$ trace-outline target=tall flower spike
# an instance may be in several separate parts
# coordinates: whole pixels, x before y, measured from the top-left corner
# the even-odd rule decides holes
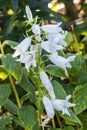
[[[13,55],[13,57],[16,57],[20,55],[25,52],[26,52],[26,51],[31,44],[31,39],[29,38],[25,38],[22,42],[15,47],[12,48],[15,50],[15,51]]]
[[[33,21],[33,16],[29,6],[27,5],[26,4],[26,9],[25,7],[27,17],[29,21]]]
[[[47,75],[43,70],[41,73],[40,71],[40,78],[42,83],[49,93],[49,94],[51,98],[51,99],[55,99],[55,95],[53,89],[53,87]]]

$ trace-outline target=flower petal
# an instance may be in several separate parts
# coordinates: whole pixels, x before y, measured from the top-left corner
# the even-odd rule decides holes
[[[55,99],[55,95],[54,92],[53,87],[47,75],[43,70],[41,73],[40,71],[40,78],[42,83],[49,93],[49,94],[51,98],[51,99]]]
[[[29,6],[27,4],[25,9],[28,20],[31,21],[33,20],[33,16]]]
[[[43,102],[46,112],[48,116],[48,118],[51,118],[49,119],[53,118],[55,113],[54,114],[54,110],[51,102],[47,97],[43,97]]]

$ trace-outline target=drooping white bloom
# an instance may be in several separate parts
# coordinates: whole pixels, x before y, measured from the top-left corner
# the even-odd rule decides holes
[[[72,107],[76,105],[67,101],[71,98],[71,95],[68,95],[65,100],[58,99],[52,100],[51,101],[54,108],[54,109],[62,112],[62,114],[66,114],[70,116],[70,114],[68,110],[69,107]]]
[[[48,116],[49,117],[45,120],[44,121],[43,123],[44,125],[48,123],[51,118],[53,118],[55,113],[54,114],[54,109],[52,103],[50,102],[52,101],[47,98],[48,97],[43,97],[43,102],[46,112]]]
[[[76,105],[72,103],[71,103],[68,101],[71,97],[71,95],[68,95],[65,100],[57,99],[48,99],[47,97],[43,97],[43,102],[46,112],[48,116],[48,118],[44,120],[43,125],[46,125],[49,121],[49,120],[53,118],[55,114],[55,110],[60,111],[63,113],[61,114],[65,114],[70,116],[70,114],[68,110],[68,108],[73,107]]]
[[[73,61],[74,60],[76,56],[71,56],[67,58],[65,58],[61,56],[60,56],[56,53],[53,54],[49,56],[51,57],[49,58],[51,62],[55,64],[57,66],[63,69],[64,69],[66,75],[68,76],[68,73],[66,68],[71,68],[70,60],[71,61]]]
[[[29,6],[27,4],[25,8],[25,9],[28,20],[31,21],[33,20],[33,16]]]
[[[59,33],[49,34],[45,37],[49,40],[52,41],[53,44],[54,42],[59,45],[61,45],[65,47],[67,44],[65,41],[65,40],[67,33],[68,32],[63,32],[65,33]]]
[[[51,98],[51,99],[55,99],[55,95],[54,92],[53,87],[47,75],[43,70],[41,73],[40,71],[40,78],[42,83],[49,93],[49,94]]]
[[[18,61],[25,64],[25,68],[29,71],[30,65],[34,65],[32,66],[36,67],[36,58],[37,46],[33,45],[32,45],[29,52],[25,52],[22,54],[21,54],[19,59],[16,60]]]
[[[63,31],[61,27],[58,26],[60,26],[60,22],[59,25],[46,25],[42,26],[43,30],[46,31],[47,35],[47,37],[46,35],[47,40],[42,42],[41,44],[43,49],[47,51],[49,53],[54,53],[59,50],[62,50],[67,44],[65,41],[65,40],[67,33],[68,32]],[[48,30],[47,32],[47,28],[48,26]]]
[[[41,43],[42,48],[49,53],[54,53],[58,50],[62,50],[64,48],[62,46],[57,44],[58,43],[51,41],[53,40],[47,40],[49,41],[45,41]]]
[[[15,50],[15,51],[13,55],[13,57],[16,57],[20,55],[25,52],[26,52],[26,51],[31,44],[31,40],[28,36],[28,38],[26,38],[19,44],[15,47],[12,48]]]
[[[47,33],[53,33],[64,32],[60,26],[62,23],[60,21],[60,23],[53,25],[55,24],[50,24],[44,25],[41,27],[43,31],[45,31]]]
[[[33,24],[32,27],[32,31],[35,35],[35,39],[40,42],[41,41],[41,37],[40,34],[41,36],[40,28],[39,24]]]

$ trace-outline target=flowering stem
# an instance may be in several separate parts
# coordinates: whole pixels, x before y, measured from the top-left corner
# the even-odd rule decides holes
[[[15,95],[18,107],[21,108],[21,105],[18,94],[13,81],[12,78],[11,74],[8,73],[10,82]]]
[[[41,95],[40,82],[40,51],[41,47],[40,49],[40,44],[38,44],[38,60],[37,58],[38,62],[38,86],[39,96],[41,99]]]
[[[56,112],[56,116],[59,124],[59,127],[62,128],[62,124],[60,120],[60,118],[58,112]]]
[[[52,122],[53,128],[56,128],[55,122],[53,117],[52,119]]]

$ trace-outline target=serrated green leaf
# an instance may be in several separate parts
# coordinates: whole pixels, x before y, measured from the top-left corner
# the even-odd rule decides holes
[[[76,83],[80,84],[84,84],[87,83],[87,73],[81,72],[78,76],[76,80]]]
[[[21,68],[21,64],[19,62],[15,61],[15,59],[10,55],[12,54],[7,54],[6,56],[2,57],[1,61],[2,59],[2,65],[3,63],[4,67],[8,72],[8,73],[12,74],[15,79],[17,80],[21,80],[22,76]]]
[[[7,99],[4,104],[3,106],[7,109],[10,113],[17,114],[18,109],[17,105],[13,103],[10,99]]]
[[[5,116],[0,116],[0,127],[2,128],[9,123],[10,123],[10,122],[12,119],[12,115],[3,115]]]
[[[74,109],[76,114],[78,114],[85,110],[86,108],[87,110],[87,84],[83,85],[80,85],[76,87],[73,93],[73,101],[76,105]]]
[[[22,122],[23,126],[29,128],[33,128],[33,125],[34,127],[37,123],[38,125],[37,114],[35,110],[32,106],[25,106],[21,108],[20,108],[18,112],[18,116],[20,121]]]
[[[85,61],[84,56],[81,56],[77,55],[74,61],[74,62],[71,63],[72,66],[70,70],[69,71],[69,75],[74,77],[74,78],[78,77],[78,75],[81,71],[86,72],[87,72],[87,69]]]
[[[83,125],[83,129],[81,130],[87,130],[87,112],[85,111],[83,112],[80,114],[79,113],[79,117]]]
[[[4,66],[0,66],[0,78],[1,80],[5,80],[8,76],[8,74],[4,68],[2,67]]]
[[[59,77],[66,77],[64,70],[54,65],[48,65],[46,69],[48,73],[54,76]]]
[[[2,106],[5,102],[9,96],[11,92],[10,86],[7,84],[3,84],[1,85],[0,86],[0,106]]]
[[[75,126],[76,125],[81,126],[82,128],[82,124],[78,117],[70,110],[69,109],[70,116],[68,115],[62,115],[61,113],[61,117],[65,120],[66,124]]]
[[[35,89],[33,85],[29,80],[26,75],[23,74],[22,77],[20,84],[20,85],[23,89],[29,93],[34,95],[35,91],[33,90]]]
[[[64,90],[62,85],[56,81],[54,81],[56,80],[52,81],[52,83],[54,91],[56,98],[61,99],[65,99],[66,98],[66,94],[65,90]]]
[[[14,0],[11,0],[11,4],[15,12],[17,11],[18,7],[18,0],[15,0],[15,3]]]

